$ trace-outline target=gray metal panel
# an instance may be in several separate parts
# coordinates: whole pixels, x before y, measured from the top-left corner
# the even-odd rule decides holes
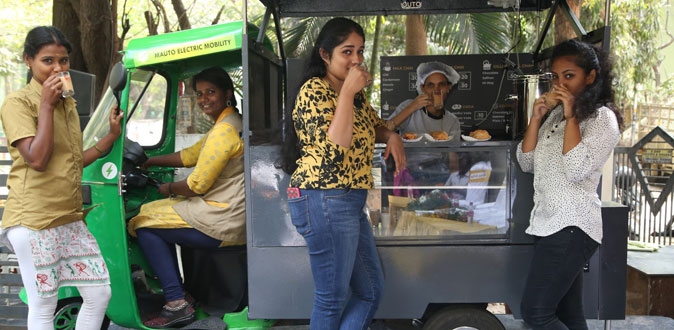
[[[517,319],[521,316],[519,306],[533,251],[533,245],[474,246],[387,246],[378,248],[385,276],[385,286],[382,300],[375,318],[394,319],[420,318],[429,303],[467,303],[506,302]],[[249,252],[249,318],[306,319],[312,314],[313,286],[307,250],[303,247],[283,247],[279,248],[252,248]],[[599,259],[596,253],[590,261],[589,272],[584,272],[584,305],[586,317],[594,319],[598,317],[598,299]]]
[[[7,322],[8,319],[26,319],[28,312],[28,306],[26,305],[21,306],[20,304],[16,306],[0,306],[0,322]],[[0,327],[0,329],[7,329],[2,326]],[[15,323],[21,324],[20,321]],[[0,326],[4,324],[0,323]],[[16,297],[18,295],[13,295]],[[25,321],[22,322],[25,324]]]
[[[285,189],[288,185],[289,177],[281,170],[274,167],[275,162],[279,155],[279,146],[252,146],[248,157],[250,164],[250,181],[252,187],[247,195],[250,206],[246,213],[252,215],[247,227],[253,234],[252,246],[302,246],[306,245],[303,238],[299,235],[290,221],[289,212],[287,208]]]
[[[599,319],[624,319],[626,307],[626,277],[627,247],[625,243],[628,236],[628,208],[623,205],[611,202],[604,202],[602,206],[603,230],[603,235],[602,245],[600,251],[601,273],[599,292]]]
[[[0,286],[23,286],[23,283],[20,274],[2,274],[0,277]]]
[[[312,0],[260,0],[265,6],[269,7],[276,3],[278,3],[280,17],[297,16],[303,17],[316,16],[345,16],[368,15],[396,15],[429,14],[466,13],[473,12],[513,12],[512,7],[504,8],[488,4],[488,0],[419,0],[415,1],[407,0],[378,0],[356,1]],[[520,11],[533,11],[546,9],[551,6],[551,0],[521,0]]]

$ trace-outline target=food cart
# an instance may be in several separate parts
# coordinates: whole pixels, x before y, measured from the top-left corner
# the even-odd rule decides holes
[[[485,308],[487,303],[506,303],[516,318],[520,316],[520,302],[533,251],[533,239],[525,233],[533,203],[532,176],[521,171],[515,159],[516,138],[526,129],[526,105],[522,97],[523,91],[513,87],[513,80],[496,81],[497,87],[508,89],[494,104],[499,109],[484,116],[502,116],[503,121],[473,121],[462,133],[491,124],[489,130],[493,138],[488,141],[435,141],[431,139],[405,143],[409,171],[416,171],[416,180],[409,184],[394,184],[392,163],[381,160],[382,146],[377,146],[373,168],[375,188],[370,191],[366,211],[372,224],[385,277],[384,293],[375,319],[417,319],[424,323],[424,329],[449,329],[465,326],[481,329],[498,329],[503,327]],[[296,231],[290,220],[284,192],[290,178],[278,166],[280,142],[275,132],[287,130],[286,126],[302,70],[302,60],[285,58],[283,51],[272,59],[242,46],[244,64],[244,138],[245,142],[248,245],[249,318],[308,319],[311,313],[313,292],[308,253],[303,239]],[[625,307],[626,208],[606,202],[603,206],[604,242],[584,269],[584,297],[586,316],[592,319],[623,319]],[[512,10],[491,5],[486,1],[401,1],[379,0],[358,2],[261,0],[268,9],[261,30],[265,30],[271,18],[276,23],[279,48],[283,50],[283,39],[278,29],[282,17],[338,16],[420,14],[438,14]],[[476,156],[490,164],[489,173],[480,187],[446,185],[453,163]],[[493,61],[489,69],[510,78],[523,73],[536,73],[539,61],[545,58],[546,51],[539,52],[540,42],[535,52],[518,57],[519,67],[513,67],[505,61]],[[532,1],[520,1],[520,10],[541,10],[551,7],[569,11],[565,1]],[[458,196],[469,189],[480,189],[484,197],[479,205],[465,205]],[[260,97],[261,83],[264,89],[275,86],[287,86],[284,91]],[[609,37],[607,28],[587,34],[583,29],[584,39]],[[508,100],[508,94],[520,95],[520,102]],[[382,82],[387,66],[394,66],[382,61]],[[473,72],[472,81],[479,81],[479,72]],[[547,31],[552,13],[544,26]],[[492,89],[484,88],[483,94]]]
[[[161,198],[152,182],[175,180],[173,168],[140,169],[143,154],[157,155],[175,152],[183,125],[197,126],[190,95],[183,93],[190,77],[204,68],[217,65],[235,73],[240,68],[243,80],[242,106],[245,162],[247,246],[243,249],[211,251],[181,251],[186,286],[202,303],[198,318],[210,315],[222,318],[229,328],[268,328],[274,319],[309,319],[313,292],[309,258],[304,241],[291,223],[284,191],[290,178],[277,167],[285,126],[302,70],[302,60],[285,58],[279,19],[290,16],[433,14],[508,10],[490,5],[486,0],[420,1],[375,0],[358,2],[261,0],[268,9],[261,27],[236,22],[138,39],[129,44],[122,62],[113,69],[110,87],[84,131],[84,146],[90,146],[107,133],[108,112],[118,102],[125,111],[124,132],[112,149],[83,170],[83,202],[86,207],[97,205],[87,217],[88,227],[98,241],[110,272],[113,292],[104,328],[110,320],[122,326],[143,329],[142,321],[163,305],[158,283],[136,241],[127,233],[126,223],[144,203]],[[465,326],[480,329],[503,329],[501,322],[485,309],[486,303],[506,303],[517,318],[520,314],[519,304],[533,251],[533,238],[524,233],[533,204],[532,176],[521,172],[515,160],[516,139],[526,125],[525,89],[514,89],[511,80],[496,84],[492,86],[505,87],[496,111],[486,113],[465,130],[489,128],[491,141],[443,141],[423,140],[405,143],[409,169],[417,180],[407,184],[394,183],[391,164],[381,159],[382,146],[377,147],[373,169],[376,187],[370,191],[367,206],[385,276],[384,294],[375,319],[418,319],[425,329],[453,329]],[[604,242],[587,265],[584,275],[586,317],[607,320],[625,318],[626,208],[610,203],[603,207]],[[490,164],[480,187],[446,184],[452,168],[468,159]],[[491,71],[506,79],[514,71],[535,72],[537,57],[545,57],[538,44],[535,52],[517,57],[518,69],[497,59],[468,70]],[[59,328],[73,327],[82,301],[74,288],[61,288],[55,321]],[[553,10],[566,1],[522,0],[520,10],[542,10],[553,5]],[[280,52],[275,53],[264,33],[273,18]],[[480,190],[483,200],[470,206],[459,196]],[[246,279],[236,274],[239,267],[247,268],[247,302],[245,290]],[[587,33],[588,37],[607,36],[608,29]],[[510,94],[520,97],[520,102],[506,101]],[[471,58],[464,66],[468,68],[476,62]],[[502,122],[480,120],[499,117]],[[244,23],[248,3],[244,1]]]

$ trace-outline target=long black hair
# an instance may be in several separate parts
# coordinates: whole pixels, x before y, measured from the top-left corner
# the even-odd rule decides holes
[[[234,96],[234,89],[232,80],[228,73],[223,69],[219,67],[210,67],[200,72],[193,76],[193,82],[192,86],[194,91],[196,92],[196,81],[205,81],[210,83],[220,88],[223,93],[228,90],[232,90],[232,97],[230,98],[231,106],[235,107],[237,104],[236,98]]]
[[[71,52],[72,48],[69,42],[65,36],[60,30],[53,26],[39,26],[32,29],[27,33],[24,45],[24,55],[33,59],[43,46],[53,44],[64,46],[69,54]]]
[[[606,52],[599,48],[583,42],[572,39],[563,42],[554,47],[551,59],[551,64],[558,58],[568,56],[572,57],[575,64],[584,70],[585,74],[590,74],[593,69],[597,72],[593,83],[585,87],[575,101],[575,108],[576,116],[579,122],[593,116],[601,106],[605,106],[613,111],[618,121],[619,127],[622,127],[623,121],[622,115],[614,104],[614,99],[612,62],[609,56]]]
[[[305,74],[301,82],[303,84],[310,79],[316,77],[322,78],[326,76],[327,72],[326,64],[321,55],[321,48],[331,58],[334,48],[341,44],[354,32],[359,35],[365,40],[365,35],[361,26],[353,20],[342,17],[337,17],[330,20],[324,25],[319,33],[305,66]],[[296,162],[300,155],[300,148],[297,134],[292,119],[292,112],[294,108],[294,102],[292,107],[286,110],[286,120],[284,124],[285,130],[285,135],[280,162],[280,167],[288,174],[292,174],[298,166]]]

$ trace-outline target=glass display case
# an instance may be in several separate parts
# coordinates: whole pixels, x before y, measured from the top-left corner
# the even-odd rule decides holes
[[[510,141],[487,141],[489,142],[405,143],[407,167],[396,176],[392,157],[384,159],[384,146],[376,147],[372,171],[376,187],[369,192],[365,211],[371,223],[378,245],[491,244],[530,242],[524,234],[531,208],[531,192],[515,193],[518,179],[530,183],[530,178],[516,169],[513,147],[514,143]],[[253,152],[249,153],[250,171],[250,190],[247,194],[250,205],[251,219],[250,227],[255,234],[252,238],[253,246],[304,246],[305,242],[292,225],[288,211],[285,191],[290,177],[276,166],[280,150],[275,146],[255,146]],[[516,196],[521,200],[517,205]]]
[[[380,239],[394,239],[435,240],[482,237],[487,238],[507,238],[510,221],[511,197],[509,149],[495,144],[491,146],[464,146],[448,147],[406,146],[407,167],[395,174],[392,160],[383,160],[383,148],[376,149],[373,168],[375,188],[369,191],[366,210],[376,237]]]

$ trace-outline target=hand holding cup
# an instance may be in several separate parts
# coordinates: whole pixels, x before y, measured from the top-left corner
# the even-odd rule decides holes
[[[371,77],[364,64],[356,64],[349,69],[348,73],[344,82],[342,90],[347,89],[355,94],[359,92],[364,88],[371,85],[372,81]]]
[[[71,78],[69,71],[63,71],[56,74],[59,79],[61,80],[62,84],[62,97],[64,98],[73,96],[75,94]]]
[[[546,106],[551,109],[557,106],[560,102],[560,100],[554,97],[553,92],[552,90],[543,95],[545,107]]]
[[[440,90],[439,93],[435,92],[432,94],[433,106],[436,110],[441,109],[444,107],[444,91]]]

